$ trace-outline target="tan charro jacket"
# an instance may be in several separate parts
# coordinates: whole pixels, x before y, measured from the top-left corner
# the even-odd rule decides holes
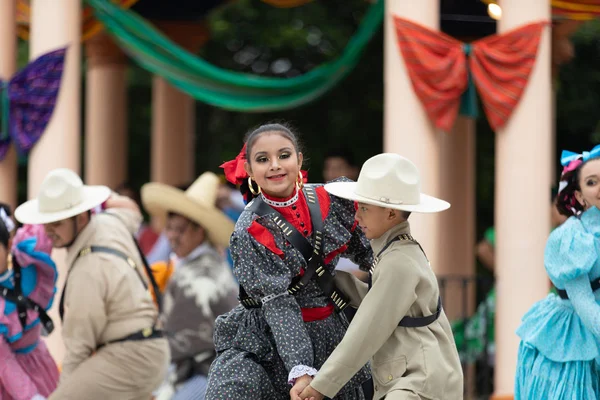
[[[463,374],[450,325],[444,311],[436,321],[426,327],[412,328],[399,327],[398,323],[405,316],[419,317],[436,313],[439,291],[437,280],[425,256],[417,244],[407,241],[395,241],[383,252],[374,268],[371,290],[349,273],[337,272],[336,281],[341,289],[351,297],[352,303],[359,308],[344,338],[322,367],[310,385],[331,399],[363,364],[371,360],[375,392],[374,400],[381,399],[392,391],[403,390],[416,393],[423,398],[433,400],[463,400]],[[388,241],[401,234],[411,233],[408,222],[404,222],[391,229],[381,237],[371,242],[374,254],[378,254]]]
[[[153,302],[150,292],[143,286],[140,276],[144,278],[148,288],[148,280],[141,259],[133,241],[132,233],[136,232],[142,220],[141,214],[132,210],[115,208],[92,216],[90,222],[80,233],[73,244],[67,250],[66,263],[69,267],[64,303],[65,308],[62,335],[66,351],[62,367],[61,382],[65,379],[103,343],[122,338],[145,328],[154,327],[158,311]],[[77,257],[81,250],[92,245],[111,247],[129,255],[138,265],[138,274],[127,262],[115,255],[96,252]]]

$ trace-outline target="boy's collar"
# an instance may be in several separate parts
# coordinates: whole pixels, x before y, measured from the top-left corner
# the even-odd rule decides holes
[[[371,242],[371,246],[375,255],[377,255],[386,244],[392,239],[397,236],[401,234],[410,234],[410,226],[407,220],[396,225],[391,228],[378,238],[372,239]]]

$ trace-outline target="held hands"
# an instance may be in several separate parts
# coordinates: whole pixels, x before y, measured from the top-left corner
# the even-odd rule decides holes
[[[313,388],[309,385],[302,392],[299,397],[302,400],[307,400],[305,399],[312,400],[323,400],[325,396]]]
[[[290,400],[304,400],[300,396],[304,389],[309,385],[313,378],[311,376],[307,375],[303,375],[302,377],[298,378],[297,378],[295,383],[290,391]]]
[[[313,388],[309,386],[313,378],[307,375],[304,375],[296,380],[296,382],[290,391],[290,400],[323,400],[324,396]]]

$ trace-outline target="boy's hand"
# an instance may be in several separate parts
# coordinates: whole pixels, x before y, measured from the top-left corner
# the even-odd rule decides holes
[[[303,375],[302,377],[298,378],[290,391],[290,400],[300,400],[305,399],[300,397],[300,393],[309,385],[313,378],[311,376],[307,375]]]

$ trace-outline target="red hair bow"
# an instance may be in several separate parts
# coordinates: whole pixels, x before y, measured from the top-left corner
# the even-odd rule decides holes
[[[225,177],[229,182],[233,184],[238,185],[242,184],[248,177],[248,175],[244,167],[246,160],[246,144],[244,144],[243,148],[234,160],[228,161],[219,166],[223,168]]]

